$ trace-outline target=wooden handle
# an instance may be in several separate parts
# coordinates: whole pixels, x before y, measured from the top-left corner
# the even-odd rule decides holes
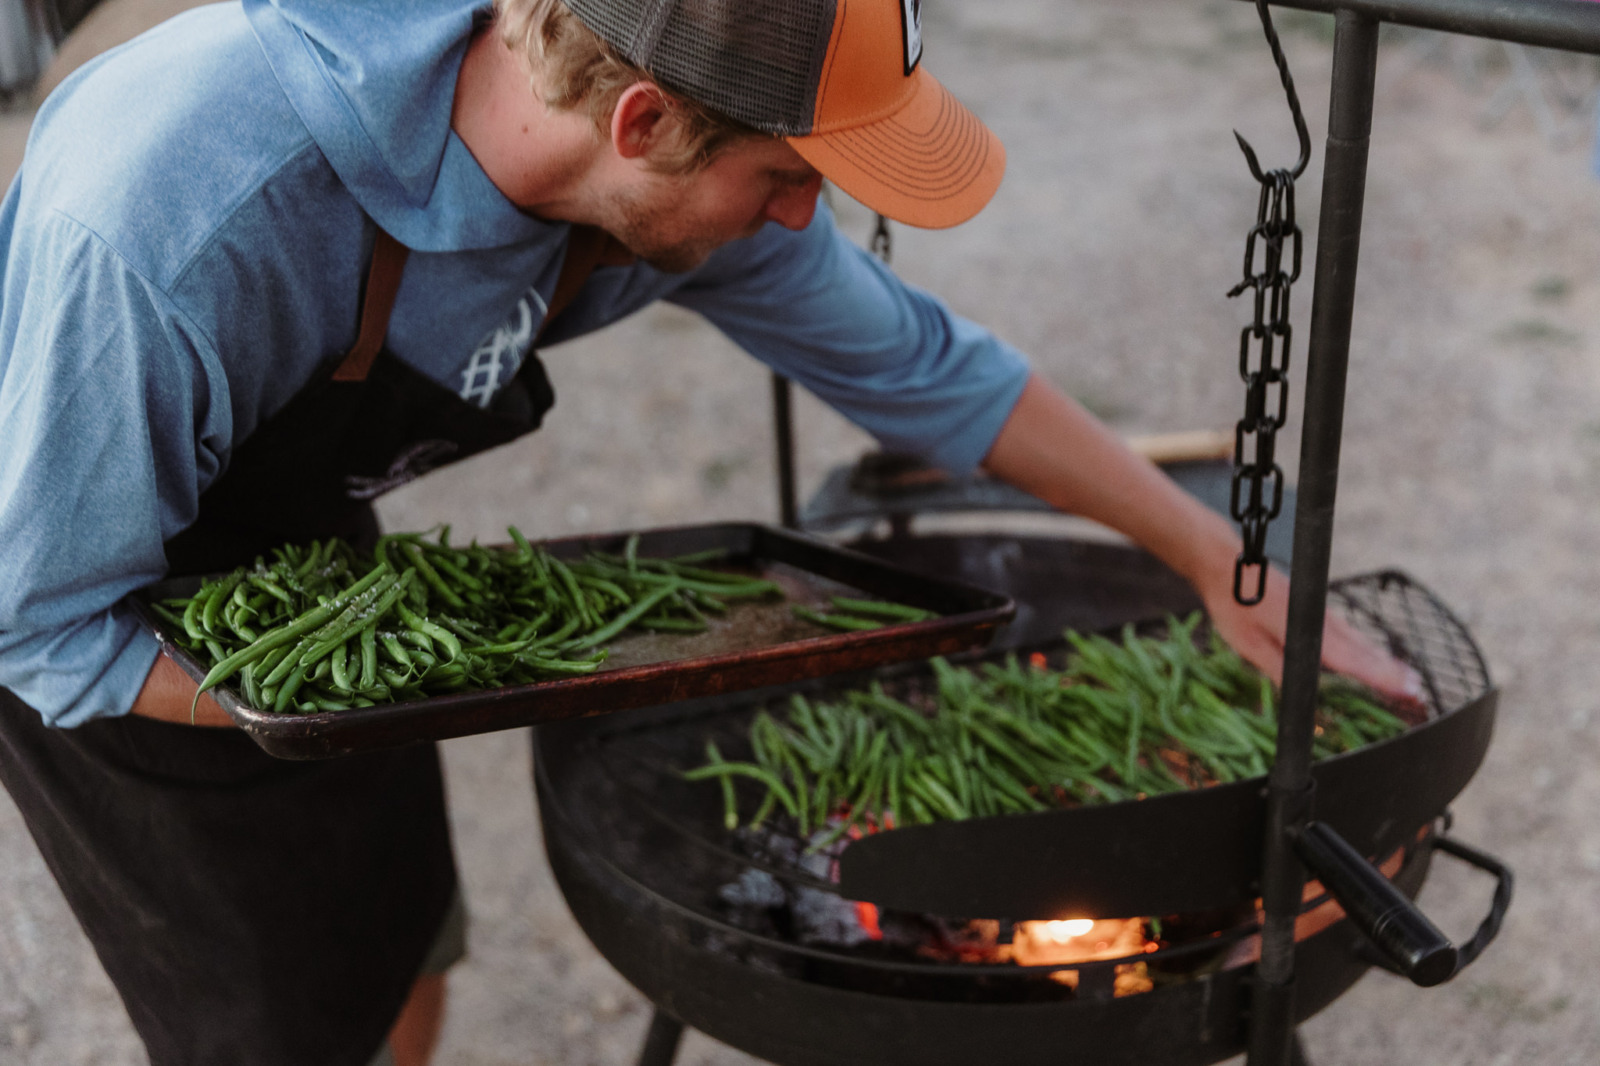
[[[1231,458],[1235,449],[1235,434],[1230,431],[1195,430],[1191,431],[1128,437],[1124,441],[1132,450],[1158,464]]]

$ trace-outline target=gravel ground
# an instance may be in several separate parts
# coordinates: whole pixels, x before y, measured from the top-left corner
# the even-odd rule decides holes
[[[1355,330],[1334,572],[1400,566],[1442,594],[1473,628],[1503,688],[1501,727],[1483,770],[1455,807],[1459,835],[1509,860],[1518,874],[1518,896],[1497,945],[1453,984],[1425,991],[1373,974],[1304,1029],[1318,1064],[1445,1066],[1590,1063],[1600,1057],[1600,992],[1589,977],[1600,932],[1600,829],[1588,814],[1600,805],[1600,674],[1596,514],[1600,488],[1600,187],[1588,165],[1592,123],[1557,110],[1572,125],[1553,141],[1523,95],[1488,129],[1510,69],[1501,46],[1396,32],[1383,46]],[[1007,140],[1011,170],[994,205],[976,221],[946,234],[895,230],[897,268],[1029,351],[1041,369],[1127,433],[1231,426],[1241,407],[1233,350],[1247,309],[1227,300],[1257,196],[1229,132],[1244,131],[1271,167],[1293,155],[1292,132],[1251,10],[1230,0],[1074,1],[990,0],[982,5],[926,0],[927,63]],[[382,502],[383,519],[397,529],[451,522],[461,537],[499,538],[508,522],[539,536],[775,514],[765,372],[688,314],[659,308],[546,355],[561,401],[542,434],[413,485]],[[457,971],[439,1062],[445,1066],[631,1063],[649,1009],[587,944],[556,892],[539,848],[522,731],[445,743],[458,846],[472,918],[471,959]],[[143,1062],[121,1009],[8,802],[0,799],[0,1065],[60,1066]],[[1303,222],[1314,233],[1330,46],[1329,22],[1290,13],[1280,17],[1318,150],[1301,199]],[[868,445],[860,433],[804,396],[797,412],[803,492]],[[1453,936],[1470,933],[1489,897],[1483,880],[1441,864],[1422,895],[1425,906]],[[686,1066],[731,1066],[756,1060],[693,1034],[678,1061]],[[1545,90],[1596,85],[1596,66],[1585,61],[1542,70]],[[865,240],[871,221],[854,205],[839,204],[842,222]],[[12,167],[27,115],[5,117]],[[1297,296],[1302,338],[1310,300],[1309,280]]]

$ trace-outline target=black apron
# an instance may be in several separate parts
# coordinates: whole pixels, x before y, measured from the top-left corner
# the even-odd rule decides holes
[[[315,763],[270,758],[239,731],[176,725],[132,716],[96,720],[74,729],[48,729],[37,712],[0,687],[0,776],[122,998],[155,1066],[367,1066],[389,1030],[443,921],[457,886],[438,753],[432,743]],[[502,444],[537,428],[555,398],[539,361],[531,351],[515,379],[487,410],[469,404],[381,348],[407,251],[380,230],[376,237],[357,344],[235,450],[225,474],[201,496],[199,520],[165,545],[171,573],[205,573],[245,564],[279,544],[337,535],[369,544],[378,531],[369,500],[431,468]],[[599,257],[603,238],[577,229],[546,322],[570,301]]]

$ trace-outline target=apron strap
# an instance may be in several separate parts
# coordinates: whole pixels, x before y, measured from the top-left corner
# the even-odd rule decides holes
[[[536,340],[543,335],[563,311],[571,305],[595,268],[599,265],[611,242],[609,235],[597,227],[588,225],[574,225],[570,232],[565,259]]]
[[[334,381],[364,381],[385,340],[389,321],[409,250],[380,227],[377,231],[366,288],[357,340],[333,375]]]
[[[333,374],[334,381],[364,381],[385,341],[389,322],[409,250],[385,231],[378,229],[366,287],[357,341]],[[576,225],[571,228],[565,259],[540,330],[540,335],[574,300],[592,273],[615,242],[602,230],[594,226]]]

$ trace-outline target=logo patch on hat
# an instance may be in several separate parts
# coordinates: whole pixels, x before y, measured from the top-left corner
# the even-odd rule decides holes
[[[905,63],[904,70],[905,75],[909,76],[917,66],[922,56],[921,8],[923,0],[901,0]]]

